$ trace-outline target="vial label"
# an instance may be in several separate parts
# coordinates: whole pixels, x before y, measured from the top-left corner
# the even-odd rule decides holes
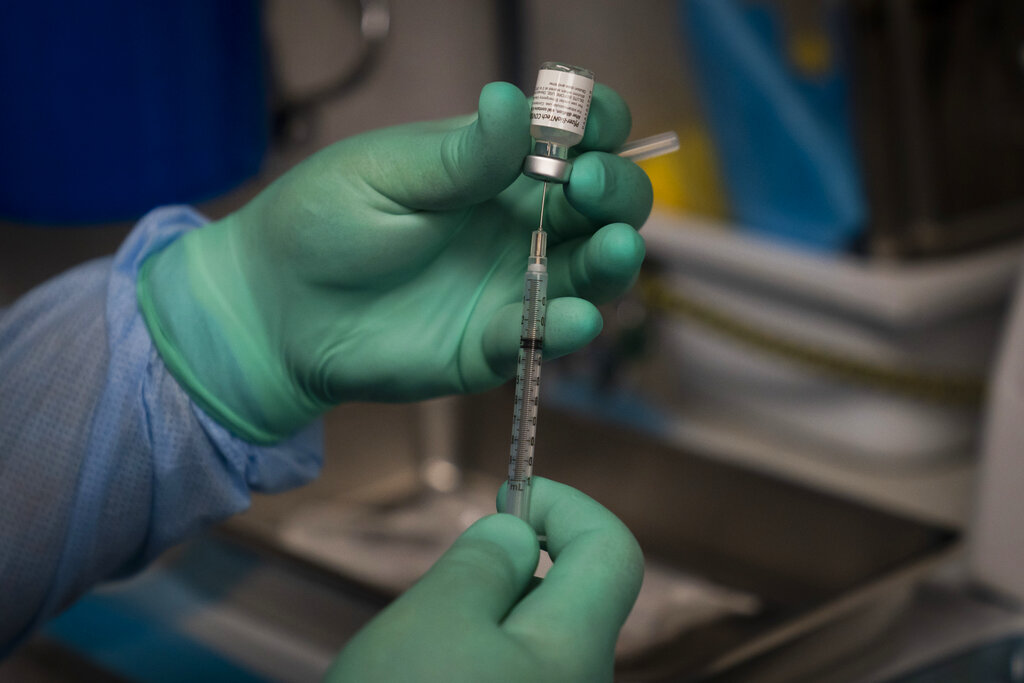
[[[585,76],[558,70],[543,69],[538,72],[538,77],[531,112],[531,124],[569,131],[581,136],[584,132],[591,101],[594,80]]]

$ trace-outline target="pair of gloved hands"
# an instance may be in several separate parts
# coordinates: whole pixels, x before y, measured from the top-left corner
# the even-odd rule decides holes
[[[338,142],[307,159],[234,214],[188,234],[146,261],[139,277],[138,300],[153,339],[168,368],[200,406],[231,431],[249,441],[267,444],[285,438],[335,404],[355,400],[407,401],[493,388],[513,375],[519,340],[522,281],[530,239],[538,219],[541,184],[519,174],[531,146],[528,99],[513,85],[492,82],[481,91],[478,115],[374,131]],[[425,679],[570,680],[610,669],[613,640],[637,592],[642,564],[633,538],[610,513],[572,489],[538,481],[531,523],[547,537],[556,564],[542,586],[527,592],[538,543],[528,526],[508,516],[489,517],[470,529],[428,575],[360,634],[339,660],[336,672],[375,680]],[[615,92],[598,84],[570,183],[549,193],[545,222],[549,237],[549,299],[545,357],[556,357],[584,347],[600,330],[602,322],[595,305],[625,292],[638,275],[645,248],[636,230],[651,211],[651,185],[641,168],[609,153],[625,141],[631,124],[627,106]]]

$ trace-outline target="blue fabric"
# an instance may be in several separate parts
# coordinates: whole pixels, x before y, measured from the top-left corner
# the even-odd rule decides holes
[[[46,634],[110,671],[131,680],[146,683],[178,683],[182,681],[216,681],[220,683],[269,683],[267,679],[243,668],[217,652],[134,609],[132,605],[92,594],[86,596],[71,609],[50,622],[45,629]]]
[[[319,421],[285,442],[261,448],[238,439],[201,411],[168,373],[154,347],[135,303],[136,273],[146,257],[206,221],[187,207],[169,207],[154,211],[142,219],[114,257],[89,262],[31,291],[0,318],[0,616],[0,656],[38,625],[98,582],[135,572],[172,545],[200,529],[247,508],[251,491],[274,492],[305,483],[318,474],[322,460],[322,426]]]

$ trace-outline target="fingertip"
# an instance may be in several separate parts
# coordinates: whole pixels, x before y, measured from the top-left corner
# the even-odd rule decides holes
[[[558,358],[581,349],[595,339],[603,328],[603,317],[595,305],[585,299],[573,297],[560,297],[549,302],[545,343],[545,357],[552,359]]]
[[[601,83],[595,83],[591,105],[583,140],[579,143],[583,149],[612,150],[622,145],[628,137],[631,127],[631,113],[624,99],[612,88]]]
[[[631,280],[640,269],[646,253],[645,242],[638,232],[625,223],[614,223],[602,227],[588,242],[587,251],[588,265],[591,272],[597,277],[615,280],[621,280],[626,274]]]
[[[434,611],[459,616],[448,624],[439,624],[438,628],[464,628],[469,624],[476,626],[500,621],[525,592],[530,583],[539,558],[539,542],[535,533],[525,522],[509,515],[496,514],[481,518],[460,535],[452,545],[408,591],[388,608],[392,615]]]
[[[485,183],[487,188],[483,195],[487,196],[507,186],[519,176],[523,160],[529,151],[531,142],[529,131],[529,106],[523,93],[512,84],[503,82],[492,82],[483,87],[479,96],[477,121],[473,129],[472,146],[467,155],[476,158],[465,160],[474,168],[473,173],[479,178],[494,178],[494,183]]]
[[[572,293],[598,304],[608,301],[625,293],[634,283],[639,274],[646,252],[644,240],[632,227],[624,223],[612,223],[602,227],[580,245],[570,257],[567,271]]]
[[[569,185],[566,189],[571,190],[575,193],[585,192],[589,195],[602,197],[615,191],[616,185],[616,175],[608,169],[607,164],[602,154],[583,154],[573,162],[572,173]]]
[[[603,328],[603,318],[600,312],[594,304],[581,298],[568,298],[563,300],[566,307],[571,304],[572,316],[566,315],[567,323],[572,326],[580,348],[588,344],[599,335]]]
[[[500,513],[481,518],[466,530],[457,542],[463,544],[484,542],[492,544],[503,553],[504,559],[512,570],[514,576],[521,580],[532,576],[539,558],[539,542],[532,528],[527,523],[512,515]]]
[[[496,496],[496,510],[500,511],[504,509],[505,503],[507,497],[508,487],[508,482],[506,481],[500,486]]]
[[[583,153],[574,161],[571,178],[565,189],[566,197],[573,207],[591,219],[600,223],[623,222],[639,227],[648,219],[653,203],[653,189],[649,177],[638,165],[626,159],[603,152]]]
[[[480,128],[484,133],[518,138],[522,142],[524,157],[529,148],[529,106],[526,96],[513,84],[498,81],[486,84],[481,90],[478,102],[478,120]]]
[[[573,633],[584,623],[592,635],[601,630],[612,643],[640,591],[644,570],[643,553],[635,537],[618,517],[586,494],[566,485],[539,477],[533,477],[530,523],[537,532],[546,536],[546,548],[554,562],[543,583],[522,599],[505,623],[505,627],[520,630],[538,623],[550,624],[563,633]],[[601,600],[593,600],[600,594]]]
[[[422,146],[429,165],[412,166],[408,173],[396,174],[411,179],[409,183],[422,189],[412,206],[427,209],[452,209],[466,207],[494,197],[517,179],[530,145],[528,108],[523,94],[514,85],[495,81],[485,85],[480,94],[476,118],[469,123],[443,132],[436,143],[428,137]],[[440,145],[440,164],[432,149],[435,143]]]
[[[605,563],[615,563],[615,573],[627,598],[639,591],[644,572],[644,559],[642,550],[634,535],[616,515],[586,494],[570,486],[541,477],[534,477],[532,481],[531,525],[537,534],[545,534],[548,540],[548,551],[556,558],[569,545],[580,540],[587,533],[599,535],[601,540],[594,548],[606,550]]]

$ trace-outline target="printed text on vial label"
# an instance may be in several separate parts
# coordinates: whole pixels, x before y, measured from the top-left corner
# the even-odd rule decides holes
[[[543,85],[539,84],[534,94],[534,101],[531,113],[532,122],[537,124],[577,129],[581,134],[586,124],[586,115],[591,95],[587,89],[562,83],[550,82]]]

